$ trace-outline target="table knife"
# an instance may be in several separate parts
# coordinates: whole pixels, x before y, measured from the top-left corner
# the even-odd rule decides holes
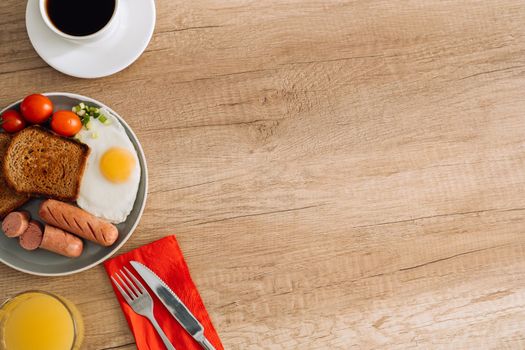
[[[135,261],[129,261],[132,266],[142,278],[172,315],[189,334],[206,350],[216,350],[212,344],[204,337],[204,328],[200,323],[179,298],[164,281],[157,276],[154,272],[142,263]]]

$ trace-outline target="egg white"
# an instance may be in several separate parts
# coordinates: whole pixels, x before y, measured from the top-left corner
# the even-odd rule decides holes
[[[86,168],[81,183],[79,196],[76,204],[81,208],[94,215],[114,223],[124,222],[132,209],[136,198],[140,181],[140,166],[137,154],[131,142],[124,129],[117,119],[105,110],[100,111],[110,120],[110,124],[106,125],[92,118],[89,131],[83,127],[76,137],[79,141],[88,145],[91,151],[87,161]],[[131,153],[135,159],[135,165],[128,180],[123,183],[114,183],[107,180],[101,171],[99,166],[101,158],[107,150],[114,147],[124,148]]]

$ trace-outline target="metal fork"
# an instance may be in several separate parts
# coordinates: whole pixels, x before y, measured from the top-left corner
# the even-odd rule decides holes
[[[134,312],[147,318],[148,318],[161,338],[168,350],[176,350],[162,330],[154,317],[153,310],[153,302],[152,298],[148,292],[135,276],[125,267],[123,267],[124,271],[122,269],[112,275],[111,278],[114,283],[128,304],[130,305]],[[127,275],[135,282],[133,284]],[[120,282],[120,283],[116,280],[115,275]],[[124,281],[120,275],[124,277],[125,281]]]

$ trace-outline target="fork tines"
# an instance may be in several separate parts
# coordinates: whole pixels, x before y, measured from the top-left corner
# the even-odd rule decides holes
[[[113,282],[116,286],[126,301],[130,303],[142,295],[147,292],[145,288],[139,280],[125,267],[112,275],[111,278]],[[115,277],[116,276],[120,282],[120,284]],[[132,278],[133,282],[129,279]]]

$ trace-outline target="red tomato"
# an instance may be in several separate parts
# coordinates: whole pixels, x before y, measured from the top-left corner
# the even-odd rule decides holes
[[[24,98],[20,106],[20,110],[23,116],[29,123],[38,124],[44,123],[52,115],[53,111],[53,104],[51,100],[45,96],[40,94],[33,94]]]
[[[54,113],[51,119],[51,127],[53,131],[60,135],[68,137],[74,136],[76,134],[81,130],[82,126],[81,120],[78,115],[71,111],[61,110]]]
[[[4,130],[9,133],[13,133],[21,130],[26,127],[26,122],[18,111],[14,110],[8,110],[1,114],[1,125]]]

